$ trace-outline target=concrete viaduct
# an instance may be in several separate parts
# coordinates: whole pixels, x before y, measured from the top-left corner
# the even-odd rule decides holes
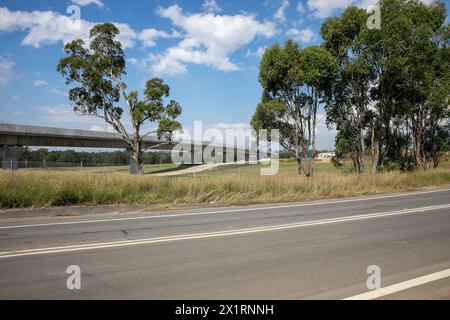
[[[32,147],[58,147],[81,148],[100,148],[127,149],[127,145],[117,133],[55,128],[25,125],[7,124],[0,123],[0,157],[2,160],[2,168],[15,170],[19,168],[19,157],[21,152],[25,146]],[[143,149],[149,149],[157,145],[158,150],[171,150],[178,144],[187,145],[191,144],[190,148],[191,152],[191,164],[199,164],[203,162],[203,157],[199,154],[210,144],[185,141],[168,143],[168,140],[160,140],[154,136],[149,136],[144,139],[143,144]],[[223,150],[218,152],[223,154],[223,162],[232,162],[237,161],[237,153],[244,153],[246,162],[250,158],[248,149],[231,148],[235,156],[227,155],[230,150],[228,145],[228,149],[223,146],[217,146],[215,150]],[[135,172],[134,164],[130,157],[130,172]],[[164,145],[158,146],[163,143]]]

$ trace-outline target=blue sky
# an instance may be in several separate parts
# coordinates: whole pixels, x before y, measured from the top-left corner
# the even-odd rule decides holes
[[[121,39],[128,60],[126,81],[130,88],[142,91],[145,81],[155,76],[162,77],[171,87],[172,98],[180,102],[183,108],[181,120],[185,128],[192,128],[195,121],[203,121],[205,127],[229,128],[245,128],[248,124],[261,95],[261,90],[258,80],[259,61],[264,48],[291,38],[304,46],[320,43],[319,29],[324,18],[337,14],[350,4],[366,7],[373,0],[275,0],[271,1],[246,0],[166,1],[144,0],[115,1],[109,0],[50,0],[32,1],[0,0],[0,122],[98,130],[105,130],[105,125],[97,119],[77,116],[73,114],[64,81],[56,71],[57,62],[64,56],[63,47],[64,43],[76,38],[86,38],[90,27],[99,22],[112,22],[117,24],[122,34]],[[319,126],[319,148],[333,148],[334,133],[328,131],[322,122]],[[77,5],[81,15],[77,25],[74,21],[73,11],[66,12],[71,5]]]

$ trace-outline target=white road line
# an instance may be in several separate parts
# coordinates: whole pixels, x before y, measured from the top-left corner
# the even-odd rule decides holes
[[[119,218],[114,219],[88,220],[59,222],[32,224],[14,225],[0,226],[0,230],[24,228],[41,227],[67,225],[99,223],[109,223],[125,221],[142,220],[164,218],[166,218],[209,215],[215,214],[226,213],[230,214],[251,211],[255,211],[270,210],[292,208],[321,205],[347,203],[383,199],[418,195],[450,191],[450,189],[442,189],[438,190],[435,190],[400,194],[361,198],[347,199],[343,200],[329,201],[310,203],[305,203],[297,204],[266,207],[246,208],[233,209],[213,211],[204,212],[188,213],[167,214],[159,215],[137,217]],[[127,214],[142,214],[142,212],[130,212]]]
[[[296,223],[276,225],[271,226],[250,228],[222,231],[181,235],[164,237],[159,237],[144,239],[130,240],[101,243],[67,246],[43,248],[37,249],[22,250],[5,252],[0,252],[0,259],[10,258],[15,257],[69,252],[120,247],[159,243],[163,243],[186,240],[193,240],[209,238],[226,237],[236,235],[251,234],[265,232],[295,229],[305,227],[332,224],[353,221],[372,219],[386,217],[409,214],[431,212],[437,210],[450,208],[450,204],[445,205],[433,206],[387,212],[375,213],[346,217],[326,219],[311,221]]]
[[[449,269],[431,274],[413,279],[396,284],[376,290],[343,299],[344,300],[370,300],[378,298],[398,292],[435,281],[449,277],[450,277],[450,269]]]

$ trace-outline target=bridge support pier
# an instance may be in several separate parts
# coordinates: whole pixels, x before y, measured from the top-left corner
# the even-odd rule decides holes
[[[25,149],[21,146],[3,146],[1,147],[0,148],[0,158],[2,158],[2,168],[4,169],[11,170],[15,170],[19,169],[19,161],[20,153]]]

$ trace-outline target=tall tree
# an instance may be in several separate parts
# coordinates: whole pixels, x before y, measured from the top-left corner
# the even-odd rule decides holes
[[[282,117],[284,110],[284,105],[276,100],[271,100],[264,92],[262,102],[258,104],[254,114],[251,120],[251,125],[254,130],[256,134],[257,156],[257,160],[260,161],[259,145],[260,147],[261,137],[266,141],[264,142],[271,143],[271,130],[278,129],[278,118]],[[261,136],[262,130],[266,130],[266,137]]]
[[[143,139],[152,133],[156,133],[160,139],[163,135],[170,140],[171,134],[181,128],[181,124],[176,120],[182,110],[179,104],[172,100],[165,106],[164,99],[170,96],[170,87],[157,77],[148,81],[144,91],[144,98],[140,99],[136,90],[127,94],[127,85],[122,81],[125,74],[125,56],[120,42],[116,40],[120,31],[111,23],[95,25],[90,32],[90,43],[88,48],[81,39],[75,40],[65,45],[65,50],[67,57],[60,59],[57,69],[65,79],[67,84],[77,85],[69,90],[69,99],[75,104],[74,109],[75,114],[93,116],[104,119],[122,138],[126,142],[133,158],[137,174],[143,174],[142,163],[143,150],[142,145]],[[131,121],[132,132],[128,133],[122,120],[124,109],[120,106],[122,102],[126,103]],[[159,124],[156,130],[141,134],[141,127],[148,122],[155,122]]]
[[[379,0],[378,4],[380,8],[382,17],[381,29],[377,30],[368,29],[366,25],[367,15],[364,11],[353,7],[346,9],[341,16],[329,19],[322,25],[322,34],[325,47],[337,57],[340,63],[340,71],[328,112],[328,121],[337,124],[338,130],[343,130],[342,134],[338,135],[339,139],[350,139],[349,143],[338,142],[340,145],[349,147],[354,159],[356,170],[360,171],[361,156],[364,152],[364,135],[369,136],[372,152],[372,172],[376,172],[380,166],[398,168],[400,162],[407,160],[411,145],[415,161],[418,167],[427,168],[432,159],[436,159],[438,135],[443,122],[448,116],[449,87],[448,28],[445,5],[439,0],[427,5],[418,0]]]
[[[313,161],[316,151],[315,141],[316,137],[317,113],[318,108],[323,99],[327,90],[331,87],[331,83],[337,69],[337,62],[327,50],[321,47],[313,47],[303,50],[293,41],[288,40],[283,48],[277,44],[266,50],[261,62],[259,80],[264,90],[262,105],[258,107],[252,122],[255,129],[259,126],[263,125],[278,129],[280,133],[280,145],[288,150],[298,163],[298,174],[303,173],[307,176],[313,176]],[[308,159],[308,154],[312,154],[312,159]]]
[[[386,166],[398,159],[401,151],[397,143],[402,126],[406,128],[406,132],[412,132],[412,145],[416,166],[424,168],[428,167],[423,150],[425,133],[436,131],[427,129],[433,120],[435,124],[442,121],[445,112],[437,112],[436,105],[434,111],[431,105],[432,88],[440,83],[444,86],[448,97],[449,89],[448,84],[441,81],[442,68],[436,64],[436,60],[441,60],[440,65],[445,67],[445,62],[438,57],[442,43],[441,30],[446,27],[446,7],[441,1],[435,1],[429,4],[425,4],[418,0],[380,0],[379,4],[383,18],[381,30],[367,30],[363,36],[373,67],[376,73],[376,80],[372,90],[376,116],[373,127],[375,140],[372,145],[379,150],[380,157],[378,164]],[[439,101],[440,108],[448,108],[448,104],[444,103],[445,98]],[[406,155],[408,152],[409,140],[407,136],[405,140]],[[448,65],[444,73],[448,73]]]
[[[305,82],[304,89],[308,97],[306,100],[307,104],[306,117],[307,115],[306,127],[308,140],[308,144],[311,148],[311,156],[308,162],[307,176],[312,176],[314,168],[314,160],[317,155],[316,137],[317,133],[317,115],[320,104],[328,101],[332,91],[333,84],[338,73],[338,62],[327,49],[321,46],[311,46],[304,49],[301,61],[301,75]]]
[[[336,142],[339,152],[350,154],[354,165],[355,172],[361,175],[364,171],[365,137],[369,119],[371,115],[370,106],[370,87],[374,81],[374,74],[363,43],[361,37],[362,32],[367,29],[366,22],[369,16],[364,10],[354,7],[349,7],[338,17],[331,18],[325,21],[321,29],[321,33],[324,40],[324,46],[339,60],[339,74],[333,89],[333,94],[327,105],[327,124],[336,126],[338,133]]]
[[[406,124],[411,127],[413,144],[413,152],[416,166],[426,170],[432,162],[436,165],[438,161],[438,137],[443,120],[449,118],[450,90],[450,78],[449,74],[450,68],[450,53],[448,33],[449,28],[446,24],[446,8],[444,4],[437,2],[427,5],[417,1],[412,1],[405,4],[404,12],[408,19],[408,28],[403,39],[404,47],[402,54],[405,58],[402,80],[404,95],[403,103],[405,112],[404,117]]]

